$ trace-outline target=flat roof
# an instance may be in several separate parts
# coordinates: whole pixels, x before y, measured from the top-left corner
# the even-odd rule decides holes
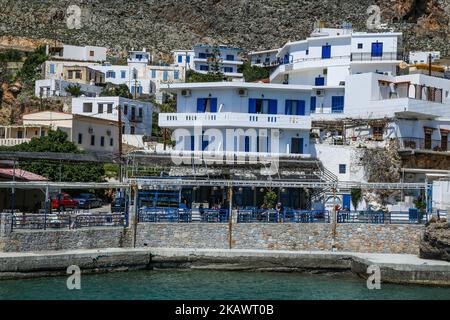
[[[273,52],[278,52],[282,49],[278,48],[276,49],[270,49],[266,50],[258,51],[249,52],[248,55],[252,55],[261,54]]]
[[[265,83],[243,82],[204,82],[202,83],[182,83],[170,84],[161,85],[161,89],[168,91],[174,91],[186,89],[217,89],[240,88],[256,89],[260,89],[293,90],[303,90],[308,91],[312,89],[312,86],[306,85],[293,85]]]

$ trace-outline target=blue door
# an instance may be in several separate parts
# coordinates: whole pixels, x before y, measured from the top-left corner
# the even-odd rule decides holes
[[[322,59],[330,59],[331,57],[331,46],[327,44],[327,45],[322,46]]]
[[[290,60],[289,54],[285,54],[283,63],[285,64],[289,64]]]
[[[217,98],[211,98],[210,101],[211,105],[210,106],[210,112],[215,113],[217,112]]]
[[[245,138],[245,144],[244,148],[245,152],[250,152],[250,138],[251,137],[247,136]]]
[[[205,99],[203,98],[198,98],[197,101],[197,113],[201,113],[205,112]]]
[[[374,57],[382,57],[383,53],[383,43],[377,42],[376,43],[372,43],[372,47],[371,56]]]
[[[303,152],[303,138],[291,138],[291,153],[294,154],[302,154]]]
[[[332,113],[342,113],[344,109],[344,96],[333,96],[332,99]]]
[[[300,115],[305,115],[305,101],[303,100],[298,100],[297,103],[297,113],[295,114]]]
[[[271,99],[269,101],[269,114],[277,114],[277,100]]]
[[[349,194],[344,194],[343,197],[342,208],[348,208],[350,210],[351,206],[350,208],[351,200],[351,195]],[[356,211],[356,208],[355,209]]]
[[[248,113],[252,113],[255,114],[256,112],[256,99],[254,99],[250,98],[249,100],[249,104]]]
[[[316,97],[314,96],[312,96],[310,100],[310,110],[312,113],[315,112],[316,108]]]
[[[318,86],[324,86],[325,84],[325,78],[320,76],[316,78],[315,79],[315,85]]]

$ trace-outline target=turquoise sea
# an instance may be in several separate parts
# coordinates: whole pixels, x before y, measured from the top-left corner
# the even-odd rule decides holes
[[[154,271],[136,271],[81,275],[81,290],[68,290],[66,285],[67,277],[50,277],[15,280],[6,280],[0,281],[0,299],[19,299],[23,300],[36,299],[81,300],[114,299],[138,300],[179,299],[278,299],[282,300],[329,299],[450,299],[450,288],[386,284],[382,284],[380,290],[371,290],[367,289],[365,280],[349,274],[319,274],[264,272],[247,272],[158,270]]]

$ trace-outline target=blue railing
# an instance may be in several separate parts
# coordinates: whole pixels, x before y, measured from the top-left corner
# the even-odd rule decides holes
[[[277,223],[282,221],[283,214],[273,209],[240,209],[237,213],[237,223],[252,223],[256,222],[261,223]]]
[[[192,222],[192,211],[188,209],[174,208],[145,208],[139,210],[138,217],[138,222]]]
[[[336,217],[337,215],[337,223],[357,223],[380,224],[419,224],[427,222],[427,216],[414,209],[410,209],[409,211],[393,211],[389,212],[379,211],[338,211]]]
[[[285,210],[283,216],[283,222],[302,223],[330,223],[330,216],[329,211],[325,210]]]
[[[216,222],[220,223],[229,221],[229,213],[228,209],[202,209],[204,210],[200,210],[200,213],[201,221],[211,223]]]

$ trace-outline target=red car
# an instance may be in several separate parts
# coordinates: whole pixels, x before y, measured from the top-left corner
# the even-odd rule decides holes
[[[51,203],[52,209],[56,209],[59,210],[64,211],[67,209],[73,209],[78,207],[78,201],[72,199],[72,198],[69,194],[65,193],[59,193],[61,194],[52,195],[51,198]]]

